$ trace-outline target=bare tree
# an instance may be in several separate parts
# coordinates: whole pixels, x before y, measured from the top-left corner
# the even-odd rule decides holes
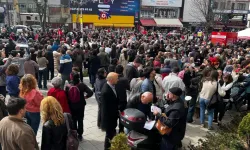
[[[44,32],[45,30],[46,24],[46,20],[47,10],[48,0],[43,0],[43,2],[40,1],[42,0],[32,0],[35,2],[37,9],[38,15],[39,13],[40,24],[43,30]]]
[[[219,19],[217,18],[223,16],[224,20],[226,18],[225,16],[225,12],[226,8],[227,0],[221,0],[218,2],[222,3],[223,1],[225,5],[220,7],[216,6],[216,8],[214,7],[214,3],[212,3],[212,0],[191,0],[191,6],[190,16],[191,16],[197,20],[199,20],[202,24],[203,22],[204,28],[205,26],[205,31],[208,32],[210,28],[214,26],[215,21]]]
[[[192,5],[191,9],[190,14],[194,19],[195,17],[197,21],[198,20],[202,23],[204,23],[205,30],[208,31],[209,28],[213,25],[214,19],[214,14],[211,7],[211,0],[191,0],[191,7]]]

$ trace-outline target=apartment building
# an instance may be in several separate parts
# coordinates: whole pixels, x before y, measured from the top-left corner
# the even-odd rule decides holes
[[[250,0],[184,0],[183,22],[184,26],[201,26],[202,23],[206,22],[205,16],[202,12],[207,12],[209,6],[210,6],[213,13],[214,23],[213,28],[216,29],[224,29],[226,28],[230,30],[231,29],[242,29],[246,28],[247,22],[247,17],[249,10],[249,4]],[[201,1],[205,5],[203,6],[201,5]]]

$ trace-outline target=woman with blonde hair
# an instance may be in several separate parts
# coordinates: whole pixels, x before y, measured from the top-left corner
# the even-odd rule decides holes
[[[29,124],[36,134],[38,130],[40,121],[40,104],[43,98],[43,96],[39,90],[37,88],[37,82],[34,76],[30,74],[25,74],[21,79],[20,85],[19,86],[20,92],[19,96],[22,98],[26,99],[27,105],[26,103],[26,107],[27,113],[26,111],[27,124]]]
[[[41,117],[43,125],[42,137],[41,150],[66,150],[67,129],[65,122],[65,121],[62,108],[60,104],[54,97],[50,96],[48,96],[42,100],[40,108],[41,113]]]

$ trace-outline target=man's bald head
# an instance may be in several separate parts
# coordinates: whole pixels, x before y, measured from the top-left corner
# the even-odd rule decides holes
[[[141,96],[141,101],[143,104],[147,104],[152,102],[153,100],[153,94],[150,92],[144,92]]]
[[[118,74],[114,72],[110,72],[107,76],[107,78],[106,78],[109,83],[113,85],[117,84],[118,78]]]

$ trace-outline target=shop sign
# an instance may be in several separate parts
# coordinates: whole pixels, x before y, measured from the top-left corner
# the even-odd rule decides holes
[[[142,0],[142,6],[162,6],[177,7],[182,7],[182,0]]]

